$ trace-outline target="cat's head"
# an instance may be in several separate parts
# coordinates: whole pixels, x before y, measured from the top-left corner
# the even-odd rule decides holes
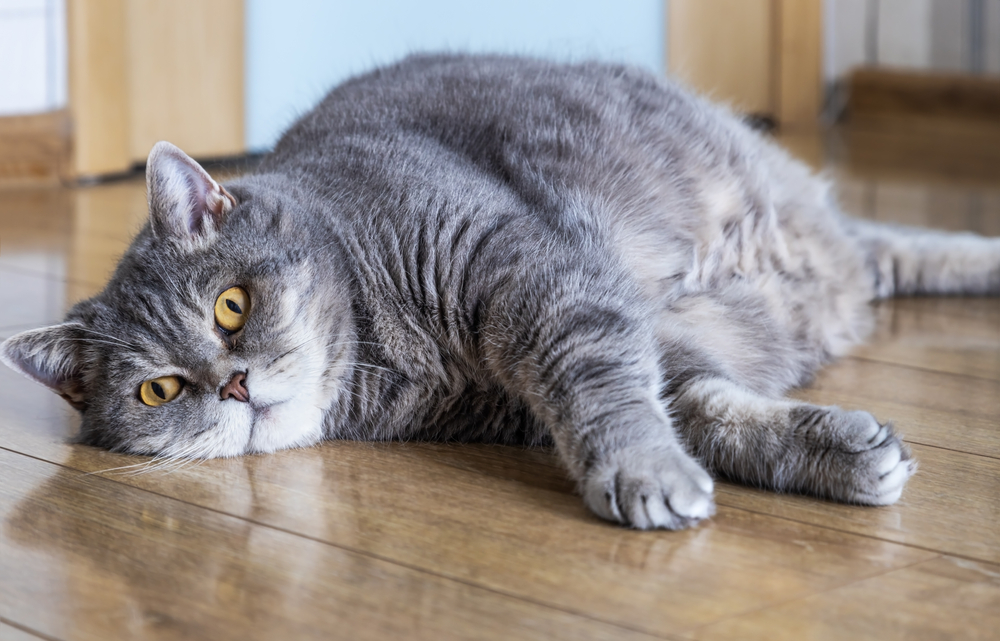
[[[311,444],[322,439],[327,410],[338,400],[352,345],[348,294],[329,259],[334,250],[308,252],[324,233],[323,228],[311,228],[291,212],[303,202],[288,194],[293,187],[258,176],[221,187],[194,161],[169,143],[158,143],[147,162],[148,221],[122,259],[104,292],[71,308],[64,323],[19,334],[0,344],[0,361],[54,390],[82,412],[81,441],[127,452],[198,457],[231,456]]]

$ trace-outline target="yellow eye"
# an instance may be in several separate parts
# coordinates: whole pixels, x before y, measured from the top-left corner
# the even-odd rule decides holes
[[[219,327],[229,332],[235,332],[239,330],[245,325],[250,309],[250,298],[246,291],[239,287],[233,287],[223,292],[216,300],[214,309],[216,321]]]
[[[140,388],[140,397],[143,403],[149,406],[157,407],[173,400],[179,395],[182,387],[182,382],[180,378],[176,376],[167,376],[145,381]]]

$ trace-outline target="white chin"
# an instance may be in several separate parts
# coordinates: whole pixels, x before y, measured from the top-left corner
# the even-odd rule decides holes
[[[257,416],[254,422],[246,448],[246,453],[268,453],[283,449],[314,445],[322,440],[324,414],[322,410],[307,403],[301,403],[293,400],[270,407]]]

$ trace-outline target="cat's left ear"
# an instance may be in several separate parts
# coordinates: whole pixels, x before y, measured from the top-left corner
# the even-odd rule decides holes
[[[236,204],[235,198],[221,186],[195,161],[174,145],[162,140],[154,146],[148,158],[146,169],[147,193],[150,216],[154,231],[158,237],[171,237],[198,244],[202,241],[211,239],[221,226],[223,220]]]

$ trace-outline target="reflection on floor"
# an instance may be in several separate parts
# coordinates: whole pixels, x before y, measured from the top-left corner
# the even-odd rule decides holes
[[[693,531],[637,533],[603,524],[587,513],[550,453],[486,446],[336,443],[268,456],[184,464],[157,471],[132,466],[145,461],[70,444],[78,419],[58,397],[0,367],[0,638],[116,638],[603,638],[805,639],[810,638],[988,638],[1000,627],[1000,299],[898,300],[878,307],[879,327],[871,343],[823,373],[812,387],[795,393],[812,401],[869,409],[904,432],[922,466],[898,505],[881,509],[857,508],[719,484],[717,517]],[[140,179],[77,189],[0,190],[0,338],[59,319],[69,304],[98,291],[145,214],[144,184]],[[818,166],[826,149],[849,150],[828,167],[847,210],[872,218],[1000,235],[1000,185],[986,172],[933,171],[932,160],[911,173],[873,162],[862,138],[786,137],[788,146]]]

